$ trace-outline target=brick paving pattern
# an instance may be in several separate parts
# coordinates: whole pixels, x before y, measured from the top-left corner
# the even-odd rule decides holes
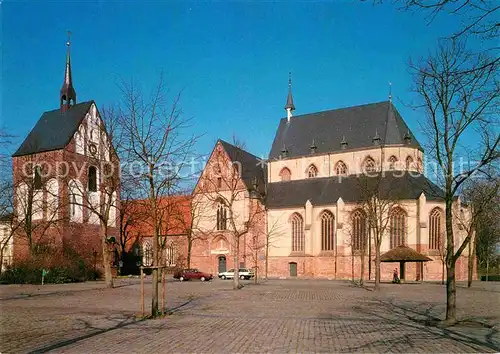
[[[380,292],[369,291],[352,285],[347,282],[303,280],[274,280],[257,286],[245,281],[246,286],[238,291],[231,290],[231,282],[218,280],[211,282],[167,282],[167,307],[172,314],[162,319],[140,321],[139,314],[140,287],[137,279],[119,279],[115,289],[104,289],[102,283],[94,282],[79,284],[32,286],[0,286],[1,319],[0,326],[0,353],[50,352],[65,353],[207,353],[376,352],[500,352],[500,284],[475,283],[471,289],[458,287],[458,313],[462,321],[459,325],[443,329],[432,324],[435,319],[442,318],[445,308],[444,286],[436,284],[407,284],[401,285],[383,284]],[[146,299],[150,298],[149,289],[152,284],[146,283]]]

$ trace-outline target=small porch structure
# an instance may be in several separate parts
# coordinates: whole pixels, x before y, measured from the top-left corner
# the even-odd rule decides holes
[[[421,254],[415,250],[405,245],[401,245],[396,247],[381,255],[381,262],[399,262],[400,266],[399,276],[402,282],[405,280],[405,263],[410,262],[416,262],[420,264],[423,262],[432,261],[432,259],[426,256]],[[424,281],[423,266],[422,268],[421,281]]]

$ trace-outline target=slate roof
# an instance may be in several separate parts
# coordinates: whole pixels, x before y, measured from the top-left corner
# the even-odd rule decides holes
[[[266,207],[272,208],[303,207],[308,199],[316,206],[335,204],[340,197],[346,202],[358,202],[366,197],[366,192],[371,190],[372,186],[377,186],[379,177],[360,177],[356,175],[351,175],[340,179],[336,176],[332,177],[312,178],[282,182],[269,183],[267,190]],[[425,193],[427,200],[443,200],[443,191],[423,175],[416,176],[406,173],[400,176],[401,171],[395,172],[386,172],[384,177],[380,178],[380,195],[383,197],[396,198],[400,200],[418,199],[421,193]]]
[[[401,246],[396,247],[381,255],[380,260],[382,262],[402,262],[400,261],[409,262],[423,262],[432,261],[432,259],[426,256],[419,253],[415,250],[409,247],[404,245],[399,245]]]
[[[81,123],[86,114],[89,110],[94,101],[88,101],[74,105],[67,111],[63,113],[59,108],[54,110],[43,113],[39,120],[12,157],[27,155],[47,151],[62,149],[68,144]]]
[[[253,189],[254,178],[256,178],[259,192],[264,193],[265,191],[265,183],[267,179],[267,169],[264,162],[263,164],[260,158],[227,142],[220,139],[219,140],[232,162],[240,162],[242,170],[241,176],[248,190]]]
[[[310,147],[313,141],[317,147],[316,153],[327,153],[341,150],[341,142],[345,136],[347,143],[347,149],[369,148],[374,146],[372,138],[378,133],[381,139],[379,145],[398,145],[405,144],[405,135],[409,132],[411,139],[409,146],[422,149],[416,138],[411,132],[399,113],[390,101],[382,102],[295,116],[287,123],[287,118],[281,118],[269,156],[270,159],[278,159],[284,147],[288,150],[287,157],[295,157],[311,155]]]

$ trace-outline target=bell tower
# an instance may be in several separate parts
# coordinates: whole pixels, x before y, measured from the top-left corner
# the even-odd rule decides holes
[[[61,112],[66,112],[72,106],[76,104],[76,92],[73,86],[72,79],[71,69],[70,48],[70,44],[71,44],[70,40],[71,32],[68,31],[68,40],[66,44],[67,46],[66,64],[65,71],[64,79],[62,87],[60,91],[60,108]]]

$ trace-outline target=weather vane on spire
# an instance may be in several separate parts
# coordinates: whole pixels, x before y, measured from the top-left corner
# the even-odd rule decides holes
[[[389,100],[392,104],[392,84],[393,83],[389,82]]]
[[[72,35],[71,31],[66,32],[68,33],[68,38],[67,43],[66,43],[68,47],[69,47],[71,43],[70,39],[71,41],[71,33]]]
[[[291,72],[290,70],[289,75],[289,86],[291,86],[292,85]]]

